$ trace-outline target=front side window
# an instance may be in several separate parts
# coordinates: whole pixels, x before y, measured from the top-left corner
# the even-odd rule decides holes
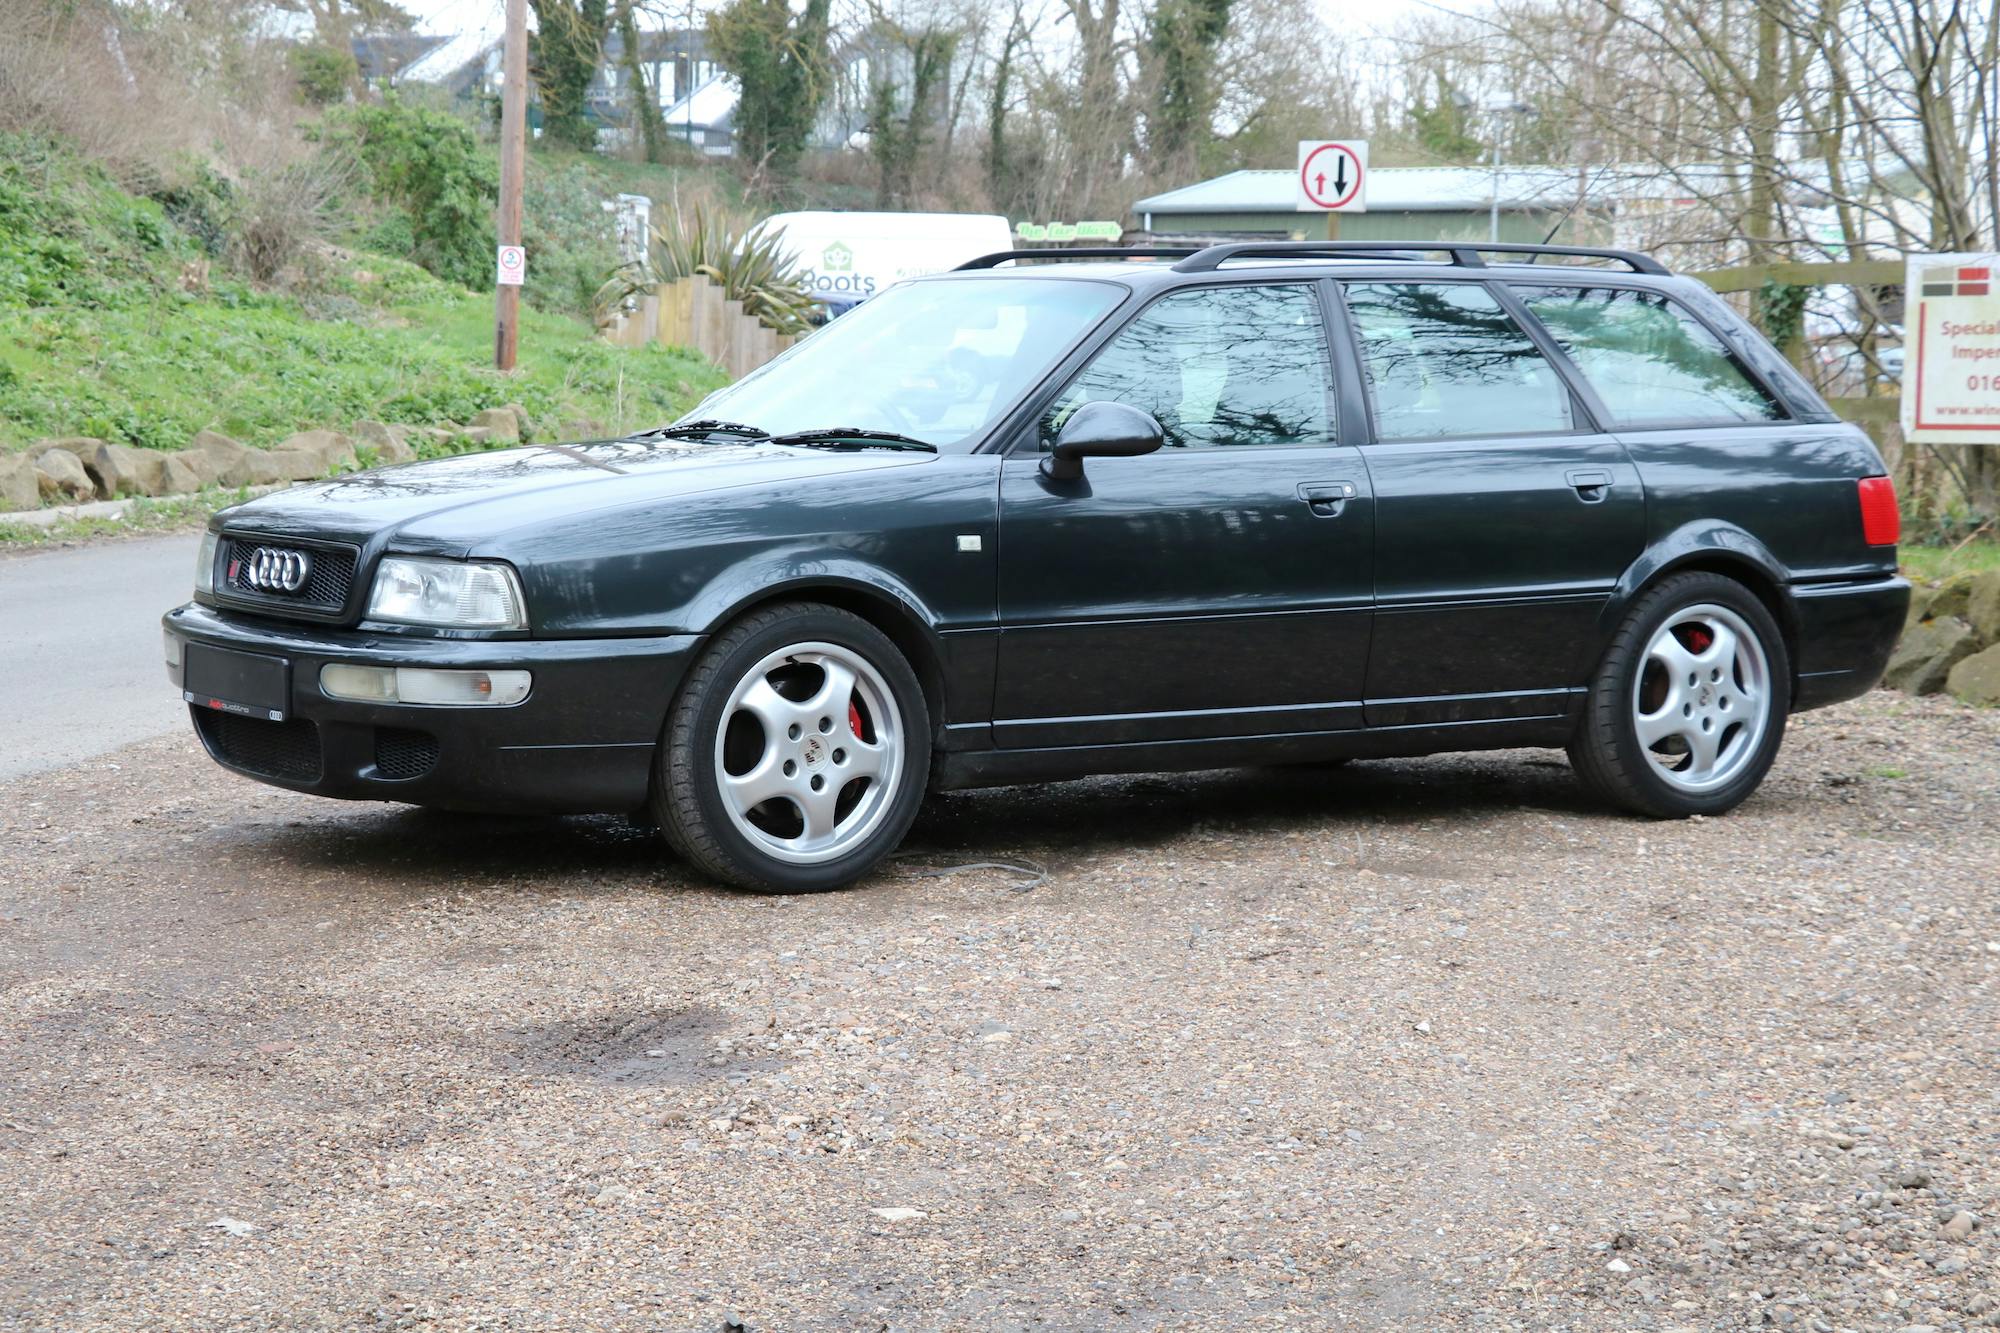
[[[1566,432],[1574,427],[1569,391],[1557,371],[1489,290],[1473,283],[1352,283],[1345,289],[1374,406],[1377,437],[1383,441],[1471,436]]]
[[[1243,286],[1195,289],[1165,297],[1148,308],[1108,342],[1044,416],[1041,441],[1046,449],[1072,411],[1090,401],[1114,401],[1145,410],[1161,422],[1166,447],[1198,449],[1266,445],[1330,444],[1335,439],[1330,368],[1317,294],[1306,286]]]
[[[907,434],[943,448],[968,447],[1120,299],[1124,290],[1114,284],[1064,278],[979,276],[920,280],[897,285],[838,318],[777,359],[706,399],[688,417],[738,421],[772,434],[833,427],[854,427]]]
[[[1670,424],[1724,424],[1774,420],[1784,415],[1781,408],[1740,366],[1719,338],[1675,303],[1658,293],[1623,288],[1523,286],[1517,290],[1524,303],[1566,352],[1603,401],[1614,426],[1630,428]]]

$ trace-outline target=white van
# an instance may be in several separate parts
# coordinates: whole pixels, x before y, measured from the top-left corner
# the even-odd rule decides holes
[[[1004,216],[937,213],[804,211],[775,215],[766,221],[772,230],[781,232],[794,260],[805,272],[805,283],[814,296],[837,313],[905,278],[945,271],[980,255],[1013,248],[1011,231]]]

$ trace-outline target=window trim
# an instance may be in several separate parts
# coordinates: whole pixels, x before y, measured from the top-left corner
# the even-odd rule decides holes
[[[1562,288],[1600,287],[1657,297],[1710,334],[1739,373],[1782,414],[1762,420],[1719,420],[1688,418],[1628,425],[1617,423],[1607,405],[1599,417],[1608,433],[1618,434],[1720,429],[1729,430],[1798,426],[1799,418],[1786,398],[1740,354],[1728,336],[1677,295],[1658,286],[1621,281],[1564,279],[1540,275],[1503,279],[1507,287]],[[1520,304],[1523,316],[1554,343],[1554,337],[1517,293],[1509,292]],[[1582,382],[1588,382],[1581,369],[1558,344],[1558,352]],[[1602,402],[1591,385],[1592,401]]]
[[[1530,326],[1498,282],[1482,278],[1420,277],[1402,275],[1358,276],[1330,279],[1341,307],[1342,320],[1349,338],[1348,349],[1365,397],[1368,429],[1363,445],[1390,447],[1487,440],[1592,438],[1607,435],[1592,399],[1579,395],[1574,368],[1544,341],[1547,331]],[[1381,432],[1374,394],[1366,370],[1359,328],[1347,303],[1347,288],[1352,285],[1471,286],[1484,289],[1548,361],[1569,394],[1572,425],[1566,430],[1478,431],[1444,435],[1385,437]]]
[[[1302,275],[1261,277],[1250,281],[1227,279],[1173,284],[1145,297],[1125,319],[1089,345],[1080,357],[1067,358],[1033,398],[1032,408],[1011,424],[1012,442],[996,452],[1006,457],[1040,458],[1047,452],[1041,446],[1039,426],[1050,405],[1092,365],[1105,348],[1162,301],[1193,292],[1212,290],[1235,290],[1254,287],[1296,287],[1306,292],[1320,318],[1328,413],[1336,438],[1288,444],[1226,446],[1179,450],[1164,448],[1152,456],[1235,455],[1246,449],[1277,449],[1290,450],[1339,448],[1351,443],[1338,437],[1345,423],[1341,415],[1339,365],[1335,329],[1328,319],[1324,300],[1317,290],[1324,279]],[[1106,316],[1116,316],[1116,308]]]

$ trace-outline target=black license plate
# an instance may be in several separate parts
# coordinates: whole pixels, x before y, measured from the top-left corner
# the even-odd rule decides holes
[[[189,643],[184,648],[183,696],[186,702],[220,711],[275,721],[284,721],[289,700],[289,663],[287,659],[238,652]]]

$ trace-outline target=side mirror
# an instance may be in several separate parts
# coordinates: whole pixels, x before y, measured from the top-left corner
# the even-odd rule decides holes
[[[1130,457],[1150,453],[1161,448],[1165,437],[1160,423],[1147,412],[1119,403],[1104,400],[1084,403],[1071,414],[1059,432],[1050,454],[1040,463],[1043,474],[1055,480],[1077,480],[1083,476],[1082,458],[1091,457]]]

